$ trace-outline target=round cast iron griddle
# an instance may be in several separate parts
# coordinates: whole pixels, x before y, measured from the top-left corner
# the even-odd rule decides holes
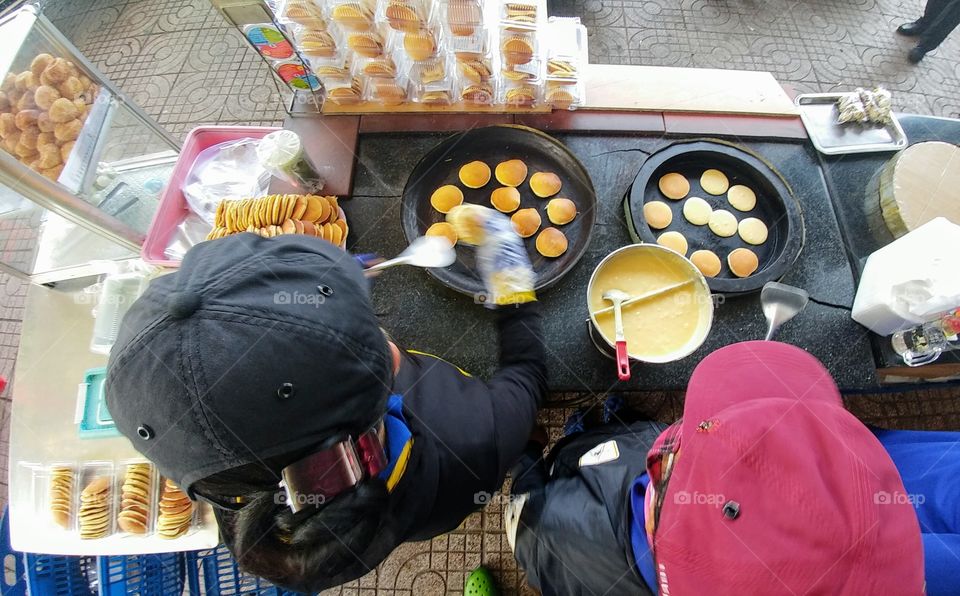
[[[561,142],[537,130],[521,126],[504,125],[473,129],[447,138],[427,153],[410,174],[403,192],[401,204],[401,222],[408,242],[423,235],[432,224],[446,220],[445,216],[430,205],[430,197],[439,186],[454,184],[464,192],[464,203],[480,204],[491,208],[490,193],[500,186],[493,172],[499,162],[519,158],[528,166],[528,176],[518,188],[521,195],[520,209],[535,207],[543,218],[540,230],[552,225],[546,216],[546,205],[550,198],[565,197],[577,204],[578,213],[574,221],[562,226],[554,226],[563,232],[568,240],[568,250],[558,258],[545,258],[535,250],[536,234],[523,240],[537,277],[536,290],[544,290],[558,282],[581,258],[588,245],[596,217],[596,196],[590,177],[582,164]],[[475,248],[457,243],[457,261],[447,268],[427,269],[428,273],[448,287],[469,295],[480,295],[485,290],[476,267]],[[481,189],[469,189],[459,181],[460,166],[475,160],[484,161],[491,169],[491,180]],[[542,199],[533,194],[528,185],[530,176],[537,172],[553,172],[560,177],[563,186],[556,196]]]
[[[706,278],[711,291],[732,294],[758,291],[766,282],[779,279],[788,271],[800,253],[804,237],[804,227],[801,209],[784,181],[766,164],[755,156],[733,146],[714,142],[696,141],[676,143],[654,154],[644,163],[625,199],[628,217],[635,233],[644,242],[655,243],[658,236],[666,231],[678,231],[686,237],[689,247],[687,256],[700,249],[712,250],[721,260],[722,270],[715,278]],[[727,209],[740,221],[748,217],[756,217],[768,226],[768,239],[760,246],[749,245],[736,234],[725,239],[713,233],[708,225],[696,226],[685,219],[682,212],[684,201],[690,197],[702,197],[715,209]],[[757,197],[756,207],[748,212],[742,212],[732,207],[726,199],[726,193],[716,196],[703,191],[699,181],[702,172],[711,168],[719,170],[727,176],[731,186],[741,184],[753,190]],[[738,278],[732,274],[726,262],[727,254],[739,247],[749,248],[758,255],[759,266],[756,272],[745,278]],[[644,221],[643,204],[657,199],[671,206],[674,219],[666,229],[654,230]],[[665,197],[658,188],[659,177],[672,172],[683,174],[690,182],[690,192],[684,199],[672,200]]]

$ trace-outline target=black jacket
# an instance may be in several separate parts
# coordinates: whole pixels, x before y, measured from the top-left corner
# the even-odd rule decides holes
[[[406,541],[426,540],[454,529],[472,512],[480,509],[486,502],[484,493],[492,494],[500,488],[507,473],[523,452],[536,420],[537,410],[547,390],[545,357],[538,304],[530,303],[515,307],[504,307],[497,311],[500,345],[499,370],[487,381],[465,375],[453,365],[435,357],[406,353],[395,380],[393,390],[403,396],[405,418],[413,434],[413,443],[406,469],[390,496],[390,515],[375,541],[351,568],[347,569],[329,584],[336,585],[359,577],[380,563],[397,546]]]
[[[655,422],[642,421],[628,425],[610,424],[571,436],[555,446],[546,462],[528,454],[530,461],[520,461],[514,473],[512,494],[528,493],[528,498],[523,507],[517,532],[515,554],[520,566],[526,571],[528,582],[545,596],[561,595],[566,596],[593,595],[619,596],[652,594],[636,570],[630,538],[630,491],[636,477],[645,472],[647,452],[666,426]],[[597,453],[584,456],[599,446],[614,440],[617,446],[606,445],[601,458]]]

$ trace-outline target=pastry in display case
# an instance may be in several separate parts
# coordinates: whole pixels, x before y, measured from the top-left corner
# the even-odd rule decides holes
[[[26,6],[0,19],[0,31],[6,50],[0,58],[0,247],[0,268],[40,282],[79,276],[91,261],[106,261],[135,256],[155,212],[162,189],[170,176],[180,145],[85,59],[35,6]]]

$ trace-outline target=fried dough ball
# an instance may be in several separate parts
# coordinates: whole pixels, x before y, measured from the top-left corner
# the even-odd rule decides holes
[[[63,123],[59,123],[55,125],[54,132],[56,139],[60,142],[64,142],[73,141],[77,139],[82,128],[83,124],[79,119],[76,119],[71,121]]]
[[[55,123],[64,123],[76,119],[80,112],[77,106],[69,99],[62,97],[53,102],[49,110],[50,119]]]
[[[40,85],[34,93],[34,101],[39,108],[45,110],[49,110],[54,102],[61,97],[61,93],[56,88],[45,85]]]
[[[16,74],[15,82],[16,90],[25,91],[37,85],[32,72],[28,71],[24,71],[17,75]]]
[[[65,81],[72,75],[75,70],[69,62],[61,58],[55,58],[44,70],[40,79],[46,79],[43,84],[48,84],[52,83],[56,85]]]
[[[37,125],[39,129],[43,132],[54,132],[55,123],[50,119],[48,112],[41,112],[37,119]]]
[[[70,99],[76,99],[84,92],[85,88],[77,77],[71,76],[65,81],[56,86],[60,94],[64,97]]]
[[[75,144],[75,141],[70,141],[62,144],[59,148],[60,153],[62,162],[65,164],[67,163],[71,152]]]
[[[30,70],[35,78],[38,80],[43,72],[55,59],[52,55],[45,53],[41,53],[35,56],[30,65]]]
[[[48,146],[44,148],[44,150],[39,152],[39,166],[43,169],[47,169],[55,167],[62,163],[59,148],[55,146]]]
[[[17,101],[16,106],[16,110],[24,110],[33,109],[37,108],[34,97],[34,92],[28,90],[20,94]]]
[[[16,124],[16,120],[14,115],[10,113],[2,113],[0,116],[0,138],[6,139],[10,135],[20,131]]]
[[[6,92],[0,90],[0,112],[8,112],[12,109],[12,104]]]
[[[17,127],[22,131],[35,126],[39,116],[39,111],[30,109],[32,110],[20,110],[15,116],[15,122]]]
[[[36,125],[23,130],[20,139],[20,144],[32,149],[37,149],[38,143],[38,139],[40,132]]]

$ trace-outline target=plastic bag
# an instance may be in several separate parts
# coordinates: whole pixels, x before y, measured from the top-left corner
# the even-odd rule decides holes
[[[214,222],[217,207],[222,200],[262,196],[268,194],[268,188],[271,176],[260,164],[256,151],[258,139],[246,138],[222,143],[204,149],[197,157],[182,187],[182,191],[191,210],[212,226]]]
[[[517,235],[509,219],[499,212],[477,205],[468,204],[455,207],[449,212],[446,219],[455,229],[462,242],[477,246],[477,264],[485,287],[489,295],[485,301],[486,306],[493,308],[498,305],[517,304],[537,300],[534,289],[536,278],[521,238]]]
[[[213,226],[195,213],[189,213],[185,218],[173,231],[167,246],[164,251],[164,256],[171,260],[181,261],[188,250],[193,246],[205,240]]]

